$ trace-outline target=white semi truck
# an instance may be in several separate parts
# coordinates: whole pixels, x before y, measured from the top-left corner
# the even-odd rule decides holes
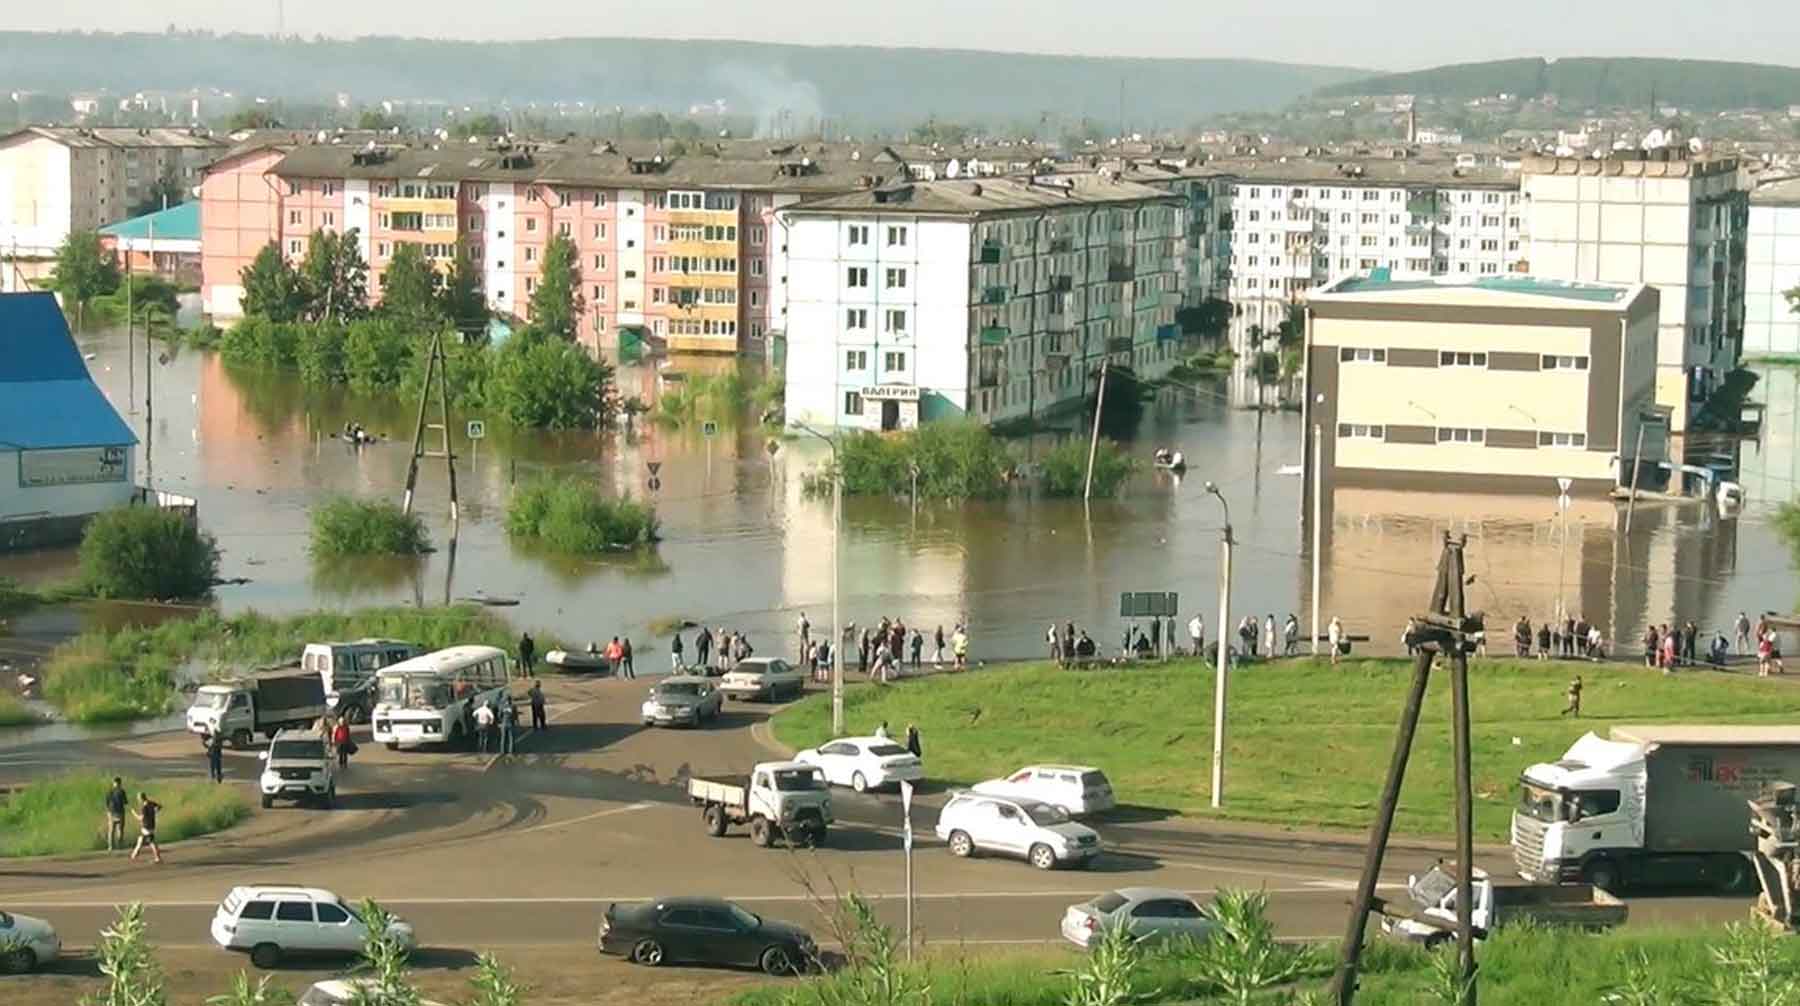
[[[1745,805],[1773,781],[1800,778],[1800,726],[1659,725],[1611,727],[1609,739],[1588,732],[1558,760],[1532,765],[1523,772],[1521,799],[1512,817],[1511,840],[1517,872],[1527,880],[1554,884],[1587,883],[1616,893],[1629,887],[1708,887],[1723,891],[1749,891],[1756,882],[1746,853],[1754,848]]]

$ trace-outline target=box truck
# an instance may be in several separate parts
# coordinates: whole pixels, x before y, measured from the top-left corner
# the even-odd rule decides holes
[[[326,713],[324,687],[317,672],[297,670],[265,673],[246,678],[201,686],[186,714],[187,730],[203,737],[219,735],[238,748],[248,747],[259,733],[271,738],[282,729],[309,728]]]

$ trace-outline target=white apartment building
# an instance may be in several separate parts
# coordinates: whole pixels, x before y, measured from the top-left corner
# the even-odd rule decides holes
[[[1685,431],[1690,409],[1698,406],[1739,360],[1744,334],[1748,202],[1735,159],[1691,159],[1683,149],[1615,152],[1606,159],[1529,157],[1522,166],[1522,184],[1529,220],[1529,272],[1541,278],[1612,284],[1650,283],[1661,291],[1656,402],[1670,410],[1671,431]]]
[[[1252,332],[1270,337],[1309,291],[1352,276],[1365,276],[1380,268],[1400,281],[1442,277],[1471,280],[1526,271],[1527,224],[1515,174],[1496,168],[1471,168],[1398,160],[1334,164],[1312,161],[1217,164],[1210,167],[1229,173],[1229,298],[1233,304],[1232,345],[1242,351],[1250,349]]]
[[[882,187],[790,205],[778,211],[777,274],[787,281],[780,301],[786,333],[786,408],[790,418],[833,428],[894,429],[962,415],[986,424],[1030,419],[1080,403],[1103,359],[1146,378],[1160,375],[1179,359],[1175,312],[1182,302],[1185,199],[1108,174],[923,182]]]
[[[23,257],[52,256],[71,231],[90,230],[127,218],[133,206],[148,197],[158,179],[171,178],[186,192],[199,183],[202,169],[224,149],[224,145],[203,132],[163,128],[100,127],[96,128],[30,126],[0,138],[0,248]]]
[[[1785,293],[1800,288],[1800,177],[1771,180],[1760,185],[1750,194],[1747,252],[1745,322],[1743,351],[1746,356],[1800,356],[1800,318]]]

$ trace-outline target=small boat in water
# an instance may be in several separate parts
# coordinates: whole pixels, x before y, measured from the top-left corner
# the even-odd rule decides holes
[[[1179,473],[1185,472],[1187,466],[1182,452],[1178,450],[1158,449],[1153,456],[1153,464],[1156,469]]]
[[[611,665],[602,654],[595,652],[556,650],[550,650],[545,656],[545,663],[569,672],[610,674]]]

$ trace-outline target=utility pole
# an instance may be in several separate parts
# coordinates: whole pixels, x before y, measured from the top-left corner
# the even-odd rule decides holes
[[[1635,451],[1632,460],[1632,474],[1628,499],[1625,528],[1627,535],[1630,533],[1634,508],[1638,490],[1639,473],[1641,469],[1641,461],[1646,425],[1641,414],[1638,418],[1638,426]]]
[[[150,318],[147,313],[144,346],[144,362],[146,391],[145,408],[145,475],[147,487],[152,487],[153,479],[153,464],[152,460],[154,432],[153,425],[153,353]],[[150,221],[148,234],[149,238],[150,258],[154,269],[154,222]],[[127,250],[127,262],[131,261]],[[128,299],[131,291],[128,284]],[[128,318],[130,313],[128,306]]]
[[[1311,504],[1312,519],[1311,538],[1311,654],[1316,657],[1319,651],[1320,638],[1321,584],[1321,534],[1322,456],[1321,425],[1316,422],[1313,426],[1312,469],[1309,487],[1312,495]]]
[[[427,370],[421,390],[414,437],[412,457],[408,469],[403,500],[403,512],[411,514],[421,459],[426,456],[445,458],[448,477],[450,515],[453,533],[459,521],[456,474],[448,421],[448,402],[447,363],[440,333],[433,333],[429,352]],[[439,423],[426,423],[427,408],[434,389],[434,378],[439,400]],[[436,429],[440,435],[440,448],[429,452],[425,445],[425,430]]]
[[[133,269],[129,247],[126,247],[126,272],[125,283],[127,290],[127,329],[128,407],[129,413],[135,415],[137,411],[135,387],[135,342],[134,335],[135,325],[134,310]]]
[[[1098,437],[1105,396],[1110,358],[1110,352],[1103,360],[1099,381],[1084,486],[1084,504],[1088,501],[1091,495],[1092,476],[1096,457]]]
[[[1439,655],[1447,656],[1452,677],[1453,768],[1455,777],[1455,797],[1457,909],[1456,930],[1459,958],[1458,1001],[1461,1006],[1475,1006],[1476,988],[1471,917],[1472,883],[1472,799],[1467,654],[1475,634],[1483,629],[1483,616],[1465,612],[1464,536],[1454,540],[1446,532],[1429,610],[1417,618],[1420,640],[1412,680],[1398,725],[1391,761],[1369,837],[1365,861],[1345,933],[1339,965],[1331,985],[1336,1006],[1352,1006],[1368,920],[1371,910],[1386,911],[1386,902],[1375,894],[1392,827],[1398,797],[1403,784],[1432,665]]]
[[[1216,497],[1224,508],[1225,520],[1222,529],[1217,653],[1216,657],[1211,788],[1211,805],[1215,810],[1222,806],[1224,785],[1225,741],[1229,639],[1226,628],[1230,604],[1232,549],[1234,543],[1229,515],[1229,505],[1214,483],[1207,482],[1206,492]]]

